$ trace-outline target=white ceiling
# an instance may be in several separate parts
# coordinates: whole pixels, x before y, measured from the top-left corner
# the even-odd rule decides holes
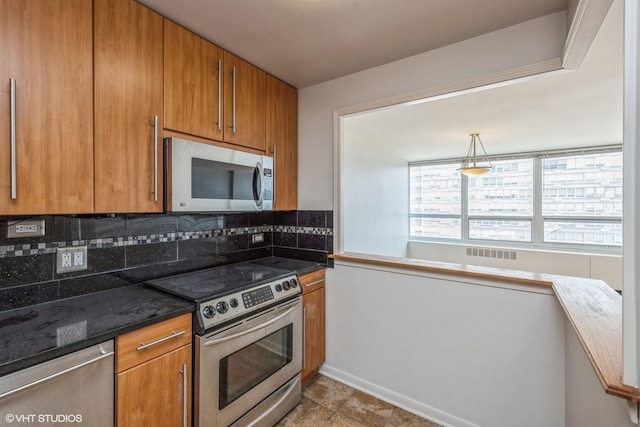
[[[569,0],[240,0],[138,0],[144,4],[200,35],[298,88],[302,88],[430,50],[566,9]]]
[[[569,0],[187,0],[137,0],[144,4],[292,85],[302,88],[430,50],[565,9]],[[541,77],[512,85],[415,105],[390,108],[349,118],[346,126],[380,147],[408,160],[460,157],[466,154],[470,132],[479,132],[489,154],[507,153],[620,143],[622,136],[622,0],[616,0],[580,69]]]
[[[382,149],[409,161],[454,158],[466,155],[472,132],[478,132],[488,154],[507,154],[530,151],[542,151],[622,143],[623,89],[623,1],[615,0],[580,69],[575,71],[562,71],[540,76],[517,83],[416,105],[398,106],[352,116],[345,119],[345,128],[359,135]]]

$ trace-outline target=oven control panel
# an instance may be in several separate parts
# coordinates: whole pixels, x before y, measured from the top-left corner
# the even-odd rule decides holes
[[[267,285],[256,289],[253,289],[248,292],[243,293],[242,296],[245,308],[250,308],[266,302],[270,301],[274,299],[274,295],[273,291],[269,285]]]
[[[205,329],[248,313],[259,308],[289,297],[301,293],[301,288],[296,275],[289,276],[234,293],[199,303],[199,314]]]

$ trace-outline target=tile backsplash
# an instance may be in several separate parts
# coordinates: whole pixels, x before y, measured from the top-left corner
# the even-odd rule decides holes
[[[307,260],[326,264],[333,247],[333,211],[287,211],[180,215],[170,214],[153,214],[102,216],[56,216],[28,217],[45,221],[45,236],[30,238],[7,238],[7,223],[21,218],[0,218],[0,310],[4,310],[78,295],[130,284],[163,276],[201,268],[274,255]],[[88,246],[88,269],[80,272],[56,273],[56,248],[69,246]],[[259,233],[263,234],[263,240],[253,243],[252,236]]]

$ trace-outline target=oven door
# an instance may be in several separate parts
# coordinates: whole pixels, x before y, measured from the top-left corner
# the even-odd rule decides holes
[[[222,329],[196,338],[195,420],[197,426],[228,426],[262,402],[274,402],[258,408],[263,414],[253,414],[250,418],[276,420],[288,412],[300,399],[300,388],[299,377],[302,365],[302,301],[300,296],[292,300]],[[283,395],[278,398],[267,399],[276,392]],[[263,425],[257,420],[254,425]]]

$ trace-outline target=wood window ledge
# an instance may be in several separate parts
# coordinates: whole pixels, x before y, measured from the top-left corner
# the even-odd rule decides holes
[[[386,267],[501,281],[506,281],[510,283],[545,286],[552,288],[573,328],[606,393],[636,403],[640,403],[640,394],[638,390],[622,383],[622,297],[602,280],[535,273],[530,272],[432,261],[354,253],[329,255],[334,260]]]

